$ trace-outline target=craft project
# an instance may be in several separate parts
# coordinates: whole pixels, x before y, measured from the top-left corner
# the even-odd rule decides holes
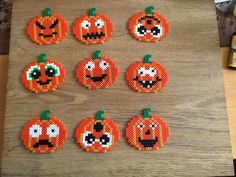
[[[126,74],[126,78],[130,87],[134,90],[140,92],[153,93],[158,91],[162,89],[166,86],[168,79],[168,73],[166,69],[160,64],[154,61],[152,61],[152,56],[150,55],[146,55],[143,60],[143,62],[139,61],[136,62],[129,67]]]
[[[102,109],[100,112],[99,110],[95,116],[88,117],[87,119],[82,120],[76,129],[76,142],[85,150],[90,152],[94,152],[99,153],[97,152],[103,153],[112,150],[117,144],[119,139],[119,135],[120,133],[117,124],[109,118],[104,116],[104,112]]]
[[[166,18],[163,16],[157,13],[153,13],[154,7],[155,6],[151,6],[146,9],[146,12],[140,12],[132,16],[130,20],[129,21],[129,30],[132,36],[138,40],[144,42],[157,42],[163,40],[167,35],[169,31],[169,24]]]
[[[37,62],[34,62],[25,67],[24,71],[22,72],[21,79],[24,86],[29,90],[36,93],[43,92],[50,92],[55,90],[63,84],[66,72],[62,65],[58,62],[52,59],[47,59],[45,53],[41,53],[43,54],[39,55],[38,60]]]
[[[111,59],[107,57],[103,56],[101,56],[101,51],[97,50],[94,54],[92,58],[87,58],[81,61],[76,70],[76,76],[81,85],[89,89],[97,89],[106,88],[110,86],[117,80],[118,76],[118,68],[115,62]]]
[[[23,144],[25,148],[37,154],[48,153],[52,153],[55,151],[60,149],[61,147],[65,142],[67,135],[67,131],[63,123],[58,119],[54,116],[51,116],[51,112],[50,110],[46,110],[44,111],[43,111],[40,117],[36,117],[28,121],[23,128],[21,132],[21,137]]]
[[[40,45],[51,44],[56,44],[58,43],[65,38],[68,32],[68,25],[65,19],[62,17],[56,14],[52,14],[52,12],[51,8],[47,8],[43,10],[42,16],[37,16],[31,20],[28,24],[27,29],[27,34],[30,40]]]
[[[113,26],[112,22],[105,14],[99,13],[96,12],[96,8],[92,8],[90,9],[89,9],[87,14],[80,16],[76,21],[73,28],[73,33],[76,39],[81,42],[87,44],[94,44],[103,43],[109,39],[112,35],[113,31]]]
[[[126,129],[126,136],[130,144],[139,150],[156,150],[162,148],[166,144],[168,140],[170,135],[170,131],[168,126],[166,122],[160,117],[156,115],[151,115],[151,108],[147,108],[143,110],[143,115],[137,115],[129,121],[129,122]]]

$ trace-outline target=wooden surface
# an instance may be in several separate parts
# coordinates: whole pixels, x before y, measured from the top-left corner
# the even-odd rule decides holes
[[[48,1],[44,0],[36,3],[30,0],[14,1],[11,41],[7,98],[4,137],[4,143],[2,169],[2,176],[107,176],[157,176],[206,176],[233,175],[232,157],[229,137],[221,67],[217,35],[215,9],[212,1],[200,0],[182,0],[181,3],[173,0],[158,0],[158,11],[163,14],[169,19],[171,26],[171,32],[166,40],[157,44],[146,44],[138,42],[130,37],[126,29],[126,22],[131,15],[157,1],[150,1],[115,1],[105,4],[93,0],[85,1],[65,0],[59,3],[55,0]],[[82,14],[87,9],[94,6],[109,16],[115,24],[115,32],[111,40],[102,45],[86,46],[75,41],[71,34],[61,43],[55,46],[38,46],[30,42],[25,35],[25,27],[27,22],[44,8],[49,6],[66,18],[71,25],[78,15]],[[47,107],[53,108],[54,112],[67,126],[69,135],[65,146],[59,151],[50,155],[35,155],[23,149],[19,136],[20,130],[26,121],[38,114]],[[103,154],[85,153],[74,143],[74,128],[79,121],[97,111],[100,108],[105,108],[108,116],[117,121],[121,130],[121,138],[117,147],[114,151]],[[129,146],[125,138],[124,131],[126,124],[131,117],[147,106],[153,107],[154,112],[164,117],[171,127],[171,137],[169,143],[164,149],[154,152],[140,152]],[[25,65],[30,62],[42,51],[62,62],[67,70],[67,77],[63,87],[51,94],[45,94],[35,95],[24,89],[19,80],[20,74]],[[116,84],[105,90],[88,91],[79,85],[74,77],[74,68],[79,61],[90,55],[96,49],[101,49],[106,55],[115,59],[120,67],[120,76]],[[139,94],[131,91],[124,80],[125,70],[130,64],[148,53],[150,53],[169,69],[170,79],[168,86],[163,92],[155,94]]]

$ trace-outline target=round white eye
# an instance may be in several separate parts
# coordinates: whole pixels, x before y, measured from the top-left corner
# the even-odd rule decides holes
[[[41,127],[38,125],[32,125],[29,130],[29,135],[33,138],[38,138],[42,133],[42,127]]]
[[[146,75],[146,71],[144,67],[142,67],[138,70],[138,74],[141,76],[145,76]]]
[[[153,77],[157,74],[157,70],[155,68],[151,67],[149,70],[149,74],[152,78]]]
[[[163,28],[159,25],[154,26],[151,30],[151,33],[154,38],[160,38],[163,34]]]
[[[145,127],[143,124],[144,123],[139,123],[137,127],[141,130]]]
[[[146,35],[147,30],[143,24],[137,24],[135,27],[135,34],[140,37],[144,36],[145,35]]]
[[[110,133],[106,132],[100,137],[99,142],[102,147],[110,147],[112,144],[112,135]]]
[[[153,121],[152,123],[148,126],[154,130],[157,126]]]
[[[106,70],[109,66],[109,63],[105,61],[101,61],[99,65],[102,70]]]
[[[86,147],[91,146],[95,143],[95,139],[96,139],[92,133],[93,132],[87,131],[84,133],[83,134],[82,141],[83,143]]]
[[[103,21],[100,19],[99,19],[95,22],[95,26],[98,28],[102,28],[104,25],[104,21]]]
[[[45,66],[46,74],[47,75],[50,77],[55,76],[60,76],[60,70],[58,66],[52,63],[51,63],[49,64],[48,64]]]
[[[31,66],[26,72],[26,76],[27,80],[31,80],[38,79],[41,75],[40,67],[38,66]]]
[[[56,124],[52,124],[48,126],[50,127],[47,128],[47,135],[50,137],[57,137],[59,134],[59,128]]]
[[[92,62],[88,62],[85,67],[87,68],[85,69],[89,69],[87,70],[91,71],[95,68],[95,64]]]
[[[92,24],[88,21],[86,20],[82,22],[82,27],[85,29],[89,29],[89,28],[91,25]]]

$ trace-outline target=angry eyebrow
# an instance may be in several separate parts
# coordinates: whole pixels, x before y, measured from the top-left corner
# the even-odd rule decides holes
[[[56,19],[52,25],[50,26],[51,30],[53,28],[59,23],[58,19]]]
[[[44,29],[46,28],[42,25],[37,21],[36,20],[36,24],[40,29]]]
[[[152,16],[146,16],[144,17],[143,17],[137,20],[139,21],[139,22],[147,18],[153,19],[154,20],[158,22],[159,24],[160,22],[160,20]]]

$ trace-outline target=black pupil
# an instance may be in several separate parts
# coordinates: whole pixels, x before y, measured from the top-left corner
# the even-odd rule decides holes
[[[40,71],[36,69],[37,70],[33,70],[32,74],[31,72],[31,77],[34,79],[38,79],[41,75]]]
[[[50,68],[46,69],[46,75],[50,77],[54,76],[56,73],[55,69],[53,68]]]
[[[92,66],[88,66],[89,70],[91,67]]]
[[[97,22],[97,26],[100,26],[99,22],[98,24]]]
[[[104,63],[105,67],[107,64],[108,63]]]
[[[37,129],[36,130],[35,128],[34,133],[37,133]]]
[[[139,34],[145,34],[146,32],[146,28],[144,26],[140,26],[137,30]]]
[[[53,130],[52,128],[51,132],[55,132],[54,128]]]
[[[142,70],[140,73],[141,74],[143,74]]]
[[[110,138],[106,135],[104,135],[100,138],[100,142],[104,145],[105,145],[110,142]]]
[[[140,125],[140,128],[143,128],[143,125]]]
[[[151,33],[154,35],[158,35],[160,33],[160,29],[158,27],[154,27],[151,29]]]
[[[155,71],[156,70],[152,70],[153,74]]]
[[[89,27],[88,23],[87,25],[86,23],[86,27]]]
[[[95,140],[95,138],[92,134],[88,134],[85,138],[85,140],[86,140],[88,144],[92,144]]]

